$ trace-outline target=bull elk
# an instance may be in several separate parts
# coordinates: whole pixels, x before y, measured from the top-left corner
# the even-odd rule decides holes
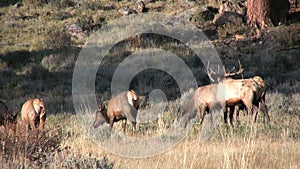
[[[213,109],[214,106],[218,104],[222,107],[224,114],[224,119],[227,123],[227,113],[231,113],[230,116],[233,117],[233,109],[237,106],[245,106],[248,112],[249,111],[253,112],[255,122],[258,110],[256,109],[260,107],[269,123],[269,117],[266,106],[265,102],[266,86],[263,81],[261,77],[257,76],[247,79],[233,79],[228,77],[239,74],[243,72],[243,70],[240,63],[240,68],[238,72],[232,73],[226,73],[224,66],[225,78],[218,77],[218,84],[212,84],[200,87],[196,89],[190,101],[186,105],[180,115],[184,117],[183,120],[186,121],[193,116],[194,112],[200,112],[201,124],[204,118],[205,112],[208,112]],[[208,71],[209,65],[208,63],[207,72],[210,79],[214,81],[211,75],[216,72]],[[226,108],[232,108],[228,112]],[[232,125],[232,118],[230,118],[230,121]]]
[[[25,102],[22,106],[21,113],[21,118],[24,125],[26,125],[27,128],[36,129],[39,127],[42,129],[44,129],[45,122],[46,118],[46,111],[45,104],[43,100],[44,99],[36,98],[34,99],[30,99]]]
[[[248,111],[252,112],[254,118],[254,122],[256,122],[258,110],[258,108],[261,109],[265,116],[265,118],[269,123],[270,119],[268,113],[267,107],[265,102],[265,98],[267,87],[263,80],[260,76],[255,76],[251,78],[245,79],[233,79],[229,77],[241,74],[244,70],[241,65],[240,60],[238,60],[239,65],[239,69],[237,72],[231,73],[235,68],[235,66],[228,74],[226,71],[225,66],[223,66],[224,76],[223,80],[219,75],[218,78],[218,82],[223,86],[223,90],[226,106],[230,110],[224,113],[224,119],[226,123],[227,121],[226,119],[228,112],[230,117],[230,123],[232,124],[234,114],[237,112],[236,108],[242,107],[246,110],[248,115]],[[209,69],[209,62],[207,68],[207,73],[210,79],[214,81],[211,76],[213,72],[215,75],[216,73]],[[217,94],[220,95],[220,93]],[[237,116],[238,119],[238,113]]]
[[[107,109],[103,109],[102,104],[98,105],[98,108],[96,114],[95,120],[93,125],[95,129],[96,128],[100,125],[101,125],[105,122],[106,122],[111,126],[109,127],[113,127],[114,122],[118,122],[118,121],[122,120],[122,126],[124,134],[126,133],[126,127],[127,119],[130,120],[133,126],[132,130],[135,131],[136,129],[136,123],[137,111],[139,107],[139,97],[136,93],[135,91],[131,90],[129,91],[125,91],[117,95],[112,97],[109,101],[107,107]]]

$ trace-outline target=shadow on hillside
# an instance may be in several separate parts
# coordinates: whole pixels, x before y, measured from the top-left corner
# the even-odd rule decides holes
[[[295,12],[289,15],[288,18],[288,22],[291,24],[295,23],[299,23],[300,21],[300,11],[296,12]]]
[[[17,104],[24,102],[26,98],[35,97],[46,97],[46,102],[50,105],[49,112],[53,113],[74,112],[72,102],[72,80],[74,65],[81,48],[73,48],[71,49],[58,49],[54,50],[48,49],[36,52],[22,51],[13,52],[0,56],[1,63],[3,62],[7,64],[8,69],[2,69],[0,66],[0,89],[2,94],[1,99],[10,100],[16,100]],[[252,55],[242,56],[240,59],[245,70],[243,75],[236,78],[246,78],[258,75],[263,77],[271,90],[276,90],[283,93],[300,92],[297,86],[300,80],[299,74],[300,60],[300,48],[277,51],[266,57],[264,53],[257,52]],[[144,71],[140,72],[131,79],[130,89],[134,89],[141,95],[146,95],[155,89],[160,89],[165,92],[168,100],[176,100],[180,95],[180,90],[175,80],[165,72],[153,69],[149,69]],[[126,47],[126,42],[122,42],[111,51],[112,55],[105,57],[102,67],[98,68],[98,72],[96,76],[95,89],[97,96],[106,94],[110,95],[111,81],[115,71],[119,64],[127,57],[133,53],[132,51],[126,51],[132,46]],[[152,48],[160,47],[181,57],[188,66],[193,72],[199,87],[210,83],[201,61],[187,46],[170,44],[166,43],[170,39],[166,39],[160,43],[155,40],[144,44],[138,44],[146,49],[150,43]],[[46,57],[52,55],[66,55],[67,58],[71,55],[75,55],[72,65],[65,69],[50,71],[41,65],[41,61]],[[224,60],[226,68],[230,69],[234,66],[238,67],[236,58],[235,63]],[[117,52],[123,47],[125,52],[121,54]],[[168,44],[165,46],[159,46],[159,44]],[[96,98],[98,102],[101,98]],[[51,63],[55,66],[56,62]]]
[[[0,7],[4,7],[8,6],[13,5],[19,2],[22,2],[22,0],[1,0],[0,3]]]

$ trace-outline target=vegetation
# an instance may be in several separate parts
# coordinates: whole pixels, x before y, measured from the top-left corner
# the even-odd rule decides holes
[[[1,130],[1,168],[24,168],[34,168],[38,167],[55,168],[90,168],[133,168],[137,167],[144,168],[152,168],[156,166],[160,168],[225,168],[229,167],[236,168],[296,168],[299,163],[299,145],[300,133],[299,94],[287,95],[273,93],[268,95],[268,107],[270,108],[271,122],[268,126],[262,123],[263,119],[261,112],[258,123],[252,124],[250,117],[241,115],[241,123],[234,128],[232,128],[222,123],[209,141],[202,144],[198,142],[201,126],[197,121],[187,137],[174,148],[167,152],[157,156],[139,159],[121,158],[104,150],[98,145],[92,142],[81,129],[80,124],[76,116],[71,114],[66,114],[50,115],[47,120],[46,130],[44,134],[43,133],[25,132],[19,125]],[[138,131],[135,136],[146,138],[150,136],[159,134],[165,131],[173,120],[172,113],[167,111],[158,120],[148,124],[138,124]],[[122,134],[122,128],[121,123],[116,123],[114,128]],[[130,127],[127,127],[127,133],[131,132]],[[168,106],[177,107],[170,102]],[[12,134],[11,129],[14,129],[16,133]]]
[[[222,25],[215,25],[211,22],[221,2],[220,0],[154,1],[146,4],[147,12],[161,12],[174,15],[179,14],[185,10],[197,7],[195,14],[189,19],[207,35],[215,46],[224,64],[230,68],[236,64],[239,58],[245,70],[243,77],[258,75],[262,76],[268,85],[267,102],[272,122],[268,125],[263,124],[261,115],[258,122],[253,125],[250,121],[250,117],[242,115],[241,123],[232,128],[222,123],[209,141],[199,145],[198,140],[202,126],[196,121],[187,137],[174,148],[160,155],[139,159],[126,158],[110,153],[90,140],[81,126],[80,122],[75,114],[72,98],[72,76],[75,63],[81,49],[89,36],[106,24],[122,16],[120,10],[127,6],[131,9],[135,9],[135,1],[97,0],[88,3],[84,0],[15,0],[11,1],[5,0],[0,2],[0,87],[0,99],[6,103],[12,112],[20,112],[23,101],[33,97],[40,97],[44,99],[47,111],[46,128],[45,132],[25,131],[20,124],[8,123],[0,128],[0,168],[139,168],[299,168],[300,160],[300,118],[300,85],[299,80],[300,30],[298,19],[291,19],[285,24],[274,27],[267,27],[263,32],[247,26],[246,21],[240,18]],[[208,84],[209,80],[204,70],[202,63],[186,45],[171,38],[152,34],[142,35],[140,40],[135,37],[129,37],[118,43],[103,60],[103,64],[98,70],[95,83],[97,102],[106,102],[110,97],[110,83],[114,72],[119,63],[127,56],[137,51],[151,47],[165,49],[179,56],[189,67],[194,74],[199,86]],[[165,93],[168,100],[168,107],[158,119],[146,124],[138,124],[138,130],[134,136],[145,138],[161,134],[169,128],[179,107],[176,99],[180,97],[180,91],[173,78],[165,72],[154,70],[146,70],[136,75],[130,85],[141,95],[146,95],[153,89],[160,87]],[[201,13],[203,5],[213,6],[214,12],[205,11]],[[121,123],[115,123],[114,130],[121,131]],[[141,110],[148,110],[150,106],[146,103],[141,106]],[[299,13],[299,8],[293,8],[293,15]],[[71,25],[77,25],[77,30],[70,29]],[[126,132],[131,134],[131,129]]]

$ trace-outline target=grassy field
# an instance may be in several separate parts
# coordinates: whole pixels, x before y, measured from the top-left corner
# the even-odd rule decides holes
[[[43,0],[20,0],[9,1],[5,0],[0,2],[0,39],[0,99],[4,101],[12,112],[19,112],[22,104],[26,99],[34,97],[42,97],[45,101],[47,109],[46,132],[36,131],[26,131],[18,124],[10,123],[0,127],[0,168],[135,168],[160,168],[164,169],[175,168],[248,168],[286,168],[295,169],[300,168],[300,79],[299,75],[300,71],[300,31],[299,21],[276,27],[270,27],[261,33],[261,37],[253,39],[256,29],[248,27],[246,23],[242,20],[218,26],[212,25],[212,19],[206,19],[199,11],[203,5],[219,6],[220,0],[192,1],[156,1],[145,4],[149,12],[160,12],[173,15],[194,7],[198,6],[194,15],[190,20],[199,28],[205,32],[215,47],[225,65],[231,67],[237,63],[237,58],[241,61],[244,71],[243,78],[258,75],[262,76],[268,85],[267,102],[271,119],[270,124],[264,124],[262,115],[256,123],[250,122],[250,117],[244,116],[241,112],[241,124],[232,128],[222,122],[209,140],[202,144],[198,143],[202,127],[197,120],[189,133],[180,143],[170,150],[159,155],[142,158],[122,157],[105,150],[99,145],[91,140],[84,128],[93,125],[82,127],[79,114],[75,114],[72,97],[72,78],[74,66],[80,51],[89,36],[106,24],[122,16],[121,10],[127,6],[134,10],[136,6],[135,1],[101,0],[93,0],[88,3],[84,0],[53,0],[48,3]],[[170,51],[178,55],[189,67],[196,77],[199,86],[207,84],[209,80],[201,62],[186,46],[171,38],[154,35],[142,37],[142,44],[138,44],[130,37],[116,45],[97,72],[95,87],[97,102],[107,102],[110,97],[110,84],[112,76],[118,65],[126,56],[146,48],[155,47]],[[161,86],[168,97],[168,107],[158,119],[146,124],[138,124],[138,129],[133,137],[147,138],[164,133],[173,121],[178,108],[176,100],[179,96],[179,90],[173,78],[163,72],[150,70],[139,74],[133,79],[132,86],[142,95],[148,94],[150,90]],[[73,38],[66,28],[72,24],[78,24],[87,34],[86,38]],[[122,134],[121,124],[117,123],[113,129]],[[94,119],[94,112],[87,112],[91,114],[86,118]],[[154,142],[152,149],[162,148]],[[129,122],[127,126],[127,133],[131,134]],[[237,36],[243,36],[245,40],[237,40]],[[141,110],[146,110],[148,106],[142,106]],[[20,1],[20,6],[14,4]]]
[[[45,134],[33,132],[26,133],[24,130],[17,126],[15,135],[8,129],[1,129],[1,168],[34,168],[38,167],[55,168],[131,168],[299,168],[300,144],[299,94],[288,96],[273,93],[268,95],[268,105],[270,112],[271,121],[269,125],[262,123],[263,117],[259,116],[259,122],[252,124],[249,116],[241,116],[241,124],[237,125],[233,128],[228,126],[222,122],[209,140],[201,144],[199,142],[199,136],[201,133],[201,128],[200,124],[196,122],[185,139],[172,149],[159,155],[142,158],[135,158],[121,157],[103,149],[100,145],[95,143],[88,137],[76,115],[66,114],[49,115],[47,119],[46,132]],[[151,124],[138,124],[138,132],[133,136],[147,138],[152,135],[161,134],[169,122],[166,120],[160,120],[164,125],[158,125],[159,120]],[[116,124],[113,128],[121,133],[121,124]],[[170,114],[167,113],[159,118],[166,119],[170,118]],[[149,148],[159,149],[159,146],[155,147],[149,146]],[[131,132],[127,126],[128,133]],[[281,97],[282,102],[278,101]]]

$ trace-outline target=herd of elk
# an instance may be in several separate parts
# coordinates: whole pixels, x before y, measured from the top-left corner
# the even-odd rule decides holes
[[[224,78],[218,77],[218,83],[202,86],[195,90],[191,98],[185,106],[181,108],[179,118],[185,122],[194,117],[198,113],[200,114],[201,122],[202,123],[206,113],[209,113],[217,109],[222,110],[224,114],[224,119],[225,123],[228,123],[228,117],[232,126],[234,117],[239,118],[239,109],[243,109],[245,114],[252,114],[254,122],[256,121],[259,108],[264,114],[266,123],[270,121],[266,104],[265,99],[267,87],[263,80],[260,76],[255,76],[251,78],[243,79],[233,79],[229,77],[242,73],[243,71],[240,64],[240,70],[235,73],[226,73],[225,67],[223,67],[225,74]],[[95,128],[107,122],[112,128],[114,123],[122,120],[122,128],[125,135],[127,119],[132,122],[132,130],[136,131],[136,119],[139,106],[139,96],[134,90],[128,90],[120,93],[112,97],[109,101],[106,109],[99,103],[93,127]],[[43,130],[45,125],[46,115],[46,110],[44,100],[38,98],[28,100],[22,105],[21,112],[21,120],[25,127],[29,129],[35,129],[39,128]],[[4,124],[4,121],[9,119],[8,107],[0,100],[0,126]],[[213,81],[212,75],[213,71],[209,71],[209,65],[208,63],[207,72],[209,78]]]
[[[100,104],[98,105],[98,109],[96,113],[96,117],[93,125],[95,129],[96,128],[100,125],[101,125],[106,122],[109,123],[110,127],[113,127],[114,122],[118,122],[118,121],[122,120],[122,126],[124,134],[125,134],[126,128],[126,123],[127,119],[131,122],[133,126],[132,130],[135,131],[136,129],[136,123],[137,111],[139,107],[139,97],[136,93],[135,91],[131,90],[129,91],[125,91],[117,95],[112,97],[109,101],[107,107],[107,109],[103,109],[102,105]]]

